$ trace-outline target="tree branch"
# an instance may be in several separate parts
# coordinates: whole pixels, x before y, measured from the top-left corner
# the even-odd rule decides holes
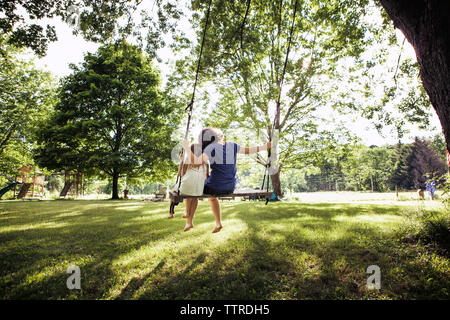
[[[14,125],[8,130],[7,131],[7,135],[6,133],[4,137],[0,142],[0,153],[4,153],[3,152],[7,145],[11,137],[14,132],[16,125]]]

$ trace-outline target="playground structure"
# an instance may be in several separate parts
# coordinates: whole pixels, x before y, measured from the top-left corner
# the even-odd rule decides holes
[[[32,166],[24,166],[19,169],[19,175],[20,176],[16,177],[14,186],[12,186],[14,189],[14,197],[16,197],[17,185],[22,185],[17,195],[17,199],[31,199],[40,198],[44,196],[45,192],[44,186],[45,180],[45,175],[40,172],[36,171],[32,172]]]
[[[63,188],[60,194],[60,197],[64,197],[64,198],[68,195],[72,197],[77,197],[81,195],[82,196],[84,195],[83,184],[83,174],[81,173],[73,173],[70,171],[66,171],[65,174],[65,183]]]
[[[158,202],[162,202],[166,201],[167,197],[167,187],[163,186],[161,187],[160,187],[158,191],[154,193],[154,198],[151,199],[151,201]]]

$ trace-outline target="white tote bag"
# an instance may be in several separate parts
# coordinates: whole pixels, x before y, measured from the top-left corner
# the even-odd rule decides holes
[[[189,167],[186,172],[181,179],[180,193],[181,195],[196,196],[201,196],[203,193],[204,185],[206,178],[206,165],[202,165],[198,167],[194,167],[190,166]]]

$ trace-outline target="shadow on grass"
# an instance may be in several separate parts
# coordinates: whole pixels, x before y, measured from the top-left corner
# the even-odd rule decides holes
[[[152,285],[139,295],[139,299],[345,299],[384,298],[403,299],[416,298],[425,299],[446,297],[442,281],[448,284],[448,272],[437,269],[415,258],[416,252],[402,251],[396,244],[395,240],[388,238],[376,228],[358,223],[353,224],[333,221],[338,216],[356,217],[361,214],[392,215],[400,215],[391,208],[368,206],[353,206],[347,210],[343,209],[335,210],[337,206],[328,204],[313,205],[297,205],[284,208],[279,206],[280,212],[249,206],[240,209],[239,218],[248,227],[248,233],[222,244],[218,250],[201,254],[207,254],[207,259],[195,269],[177,273],[164,270]],[[377,292],[369,291],[366,286],[369,275],[365,272],[370,265],[379,265],[383,275],[384,290]],[[318,221],[308,224],[287,222],[284,229],[271,228],[271,224],[283,219],[301,218],[313,216]],[[334,237],[329,225],[332,221],[342,232]],[[239,213],[233,213],[234,209],[224,210],[224,215],[236,217]],[[426,282],[429,275],[439,280],[427,286]],[[314,238],[309,233],[327,234],[329,236]]]
[[[350,230],[349,236],[334,243],[330,241],[326,243],[315,243],[300,236],[287,232],[275,231],[280,238],[277,242],[262,236],[263,232],[254,221],[249,221],[249,234],[223,244],[217,252],[202,252],[198,257],[208,256],[203,262],[187,268],[181,273],[171,273],[168,269],[160,275],[154,285],[148,287],[138,298],[143,299],[305,299],[327,299],[361,297],[365,284],[365,271],[368,265],[378,262],[376,253],[371,256],[364,247],[356,246],[350,237],[359,230]],[[355,259],[356,255],[366,256],[366,259]],[[371,259],[371,264],[366,260]]]
[[[358,216],[399,217],[401,213],[399,207],[391,206],[334,204],[272,203],[265,207],[263,203],[242,203],[222,204],[225,228],[217,235],[201,235],[203,229],[213,222],[208,203],[201,203],[195,219],[196,231],[185,233],[181,231],[184,220],[166,220],[168,204],[98,201],[82,203],[66,201],[57,205],[35,203],[34,207],[16,206],[8,209],[7,219],[0,220],[0,295],[1,299],[135,299],[350,299],[383,298],[403,299],[418,298],[448,298],[442,288],[450,287],[448,273],[420,258],[414,248],[402,249],[377,223],[365,224],[358,220]],[[117,267],[116,260],[145,248],[162,245],[160,255],[151,263],[124,262],[124,267]],[[66,267],[77,263],[82,269],[82,291],[69,291],[66,287]],[[367,267],[374,264],[380,266],[382,273],[382,290],[377,293],[366,289]],[[15,230],[11,227],[28,225],[31,229]],[[129,277],[119,278],[118,269],[123,273],[129,273]],[[228,237],[234,222],[236,230]],[[188,243],[180,245],[181,239]],[[55,225],[41,225],[45,222]]]
[[[143,277],[136,277],[132,279],[122,291],[120,295],[115,299],[120,300],[121,300],[127,297],[128,297],[132,296],[134,292],[138,291],[140,288],[145,282],[148,279],[153,275],[157,273],[166,264],[165,260],[162,260],[152,271]]]
[[[63,201],[65,202],[19,203],[11,203],[1,209],[7,210],[6,219],[0,220],[0,298],[5,299],[22,299],[75,298],[92,299],[102,298],[114,282],[116,276],[112,270],[112,262],[122,256],[158,241],[175,240],[184,226],[184,222],[166,220],[168,203],[151,204],[141,202],[127,203],[120,201]],[[66,282],[68,275],[66,271],[68,267],[75,264],[82,268],[83,290],[67,291]],[[197,225],[212,221],[205,215],[199,215]],[[127,205],[131,210],[125,210]]]

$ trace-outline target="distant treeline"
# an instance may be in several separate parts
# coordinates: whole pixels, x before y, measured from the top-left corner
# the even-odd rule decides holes
[[[123,195],[124,190],[127,189],[130,195],[150,195],[155,193],[166,186],[164,183],[147,183],[143,182],[139,183],[130,183],[126,186],[125,179],[121,179],[121,183],[117,186],[121,195]],[[86,177],[83,181],[83,195],[102,194],[110,194],[112,190],[112,182],[107,180],[100,180],[95,177]],[[59,193],[62,189],[64,185],[64,175],[51,175],[47,177],[47,182],[46,186],[47,190],[51,193]]]
[[[316,173],[311,174],[305,173],[301,176],[291,177],[284,184],[285,190],[290,189],[294,192],[335,191],[376,191],[380,192],[397,190],[406,190],[425,189],[427,180],[433,180],[438,184],[442,181],[448,169],[446,164],[445,145],[442,137],[438,136],[432,140],[416,138],[413,143],[382,146],[373,146],[369,147],[360,145],[353,147],[338,159],[327,159],[325,164],[319,167]]]

